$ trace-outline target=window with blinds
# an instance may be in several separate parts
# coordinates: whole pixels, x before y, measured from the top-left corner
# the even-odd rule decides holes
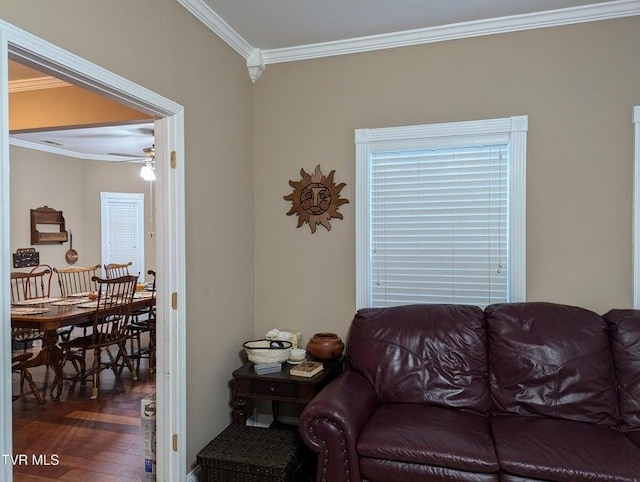
[[[141,279],[144,279],[144,228],[144,195],[140,193],[101,193],[102,224],[102,266],[112,263],[133,263],[129,269],[130,273],[136,275],[141,274]]]
[[[508,145],[497,145],[374,153],[370,157],[371,305],[379,307],[416,303],[464,303],[484,306],[507,300],[508,226],[507,212]]]
[[[403,127],[356,130],[356,308],[389,306],[420,303],[440,303],[471,304],[483,307],[493,303],[525,300],[526,266],[525,262],[526,136],[529,121],[525,115],[509,118]]]

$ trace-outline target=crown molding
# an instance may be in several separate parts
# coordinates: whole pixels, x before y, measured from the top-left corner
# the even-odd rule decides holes
[[[350,39],[262,51],[265,64],[271,64],[378,50],[490,35],[611,19],[640,15],[640,0],[620,0],[610,2],[518,15],[432,27]]]
[[[178,2],[237,52],[247,60],[254,49],[254,48],[232,28],[214,11],[202,0],[177,0]]]
[[[620,18],[640,15],[640,0],[618,0],[582,6],[452,24],[342,40],[283,48],[262,50],[253,47],[236,32],[202,0],[176,0],[247,60],[251,78],[254,82],[267,65],[271,64],[318,58],[409,46],[504,33]]]
[[[29,91],[53,88],[66,87],[72,86],[71,84],[51,76],[47,76],[43,77],[11,81],[8,83],[9,93]]]

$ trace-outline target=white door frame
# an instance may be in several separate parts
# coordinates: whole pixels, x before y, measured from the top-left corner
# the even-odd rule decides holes
[[[47,71],[60,78],[154,116],[155,122],[157,218],[156,254],[158,279],[157,288],[157,360],[156,383],[157,411],[157,481],[178,481],[186,479],[186,393],[185,288],[184,163],[184,115],[182,106],[81,58],[10,24],[0,20],[0,220],[0,293],[9,293],[10,251],[10,216],[8,81],[8,56],[41,70]],[[0,366],[6,367],[0,371],[0,416],[4,429],[0,431],[0,454],[12,454],[12,409],[9,395],[11,390],[10,357],[10,326],[3,322],[0,331]],[[0,458],[0,480],[12,482],[12,465]],[[10,319],[10,302],[7,296],[0,296],[0,310],[3,319]]]

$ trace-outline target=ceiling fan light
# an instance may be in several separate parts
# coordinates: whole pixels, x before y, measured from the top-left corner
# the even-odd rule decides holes
[[[145,163],[145,165],[141,167],[140,173],[140,177],[147,181],[152,181],[156,179],[155,172],[152,166],[147,163]]]

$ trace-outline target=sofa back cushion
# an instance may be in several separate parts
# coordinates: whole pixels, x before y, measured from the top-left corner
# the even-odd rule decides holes
[[[491,403],[492,410],[496,412],[529,415],[541,415],[613,426],[618,424],[618,405],[606,323],[602,317],[586,309],[550,303],[529,302],[493,305],[485,309],[488,325]]]
[[[640,429],[640,310],[612,310],[603,316],[609,324],[613,362],[618,386],[618,394],[621,419],[626,429]]]
[[[482,310],[474,306],[424,304],[386,308],[371,308],[358,311],[350,329],[347,345],[348,369],[358,372],[370,382],[382,402],[426,403],[438,406],[448,406],[486,412],[489,406],[487,371],[485,322]]]

